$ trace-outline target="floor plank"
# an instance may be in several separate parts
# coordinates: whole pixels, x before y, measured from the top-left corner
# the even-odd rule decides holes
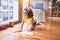
[[[41,25],[37,25],[37,27],[33,32],[32,30],[33,34],[34,35],[24,35],[19,32],[14,33],[15,31],[20,30],[21,30],[20,27],[21,29],[20,24],[21,23],[14,25],[14,27],[13,28],[9,28],[5,30],[1,31],[0,32],[0,40],[60,40],[60,21],[58,21],[52,20],[54,21],[51,20],[47,22],[46,22]]]

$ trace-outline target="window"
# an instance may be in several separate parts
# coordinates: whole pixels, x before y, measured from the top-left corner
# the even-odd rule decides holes
[[[3,24],[11,22],[19,20],[18,19],[18,0],[0,0],[0,24]]]

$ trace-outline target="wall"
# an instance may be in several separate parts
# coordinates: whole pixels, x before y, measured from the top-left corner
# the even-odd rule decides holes
[[[23,7],[22,3],[23,5],[23,0],[18,0],[18,4],[19,4],[18,8],[19,12],[19,20],[21,23],[22,19],[22,5]]]

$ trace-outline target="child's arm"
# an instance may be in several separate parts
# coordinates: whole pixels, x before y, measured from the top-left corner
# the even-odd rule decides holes
[[[20,22],[20,27],[18,27],[18,30],[13,33],[20,32],[21,32],[23,27],[24,21],[22,20],[21,24]]]
[[[36,19],[33,18],[31,23],[32,25],[31,30],[34,30],[36,26]]]
[[[22,19],[21,26],[21,32],[23,27],[24,22]]]

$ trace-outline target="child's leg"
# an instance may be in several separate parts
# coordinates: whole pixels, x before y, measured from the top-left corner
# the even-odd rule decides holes
[[[36,22],[34,22],[33,24],[33,28],[32,26],[31,30],[35,30],[36,26]]]

